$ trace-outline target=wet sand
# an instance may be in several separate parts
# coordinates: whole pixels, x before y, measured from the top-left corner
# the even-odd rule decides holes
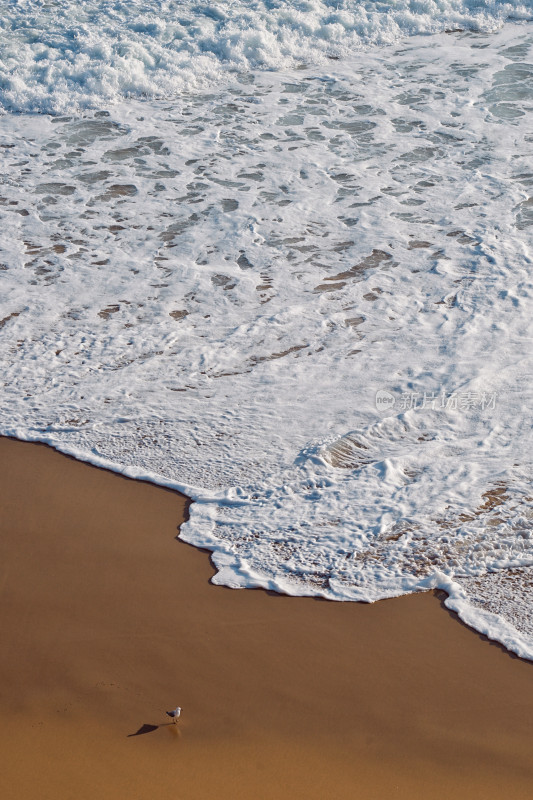
[[[42,446],[0,439],[0,589],[2,609],[0,648],[0,796],[14,800],[129,800],[168,799],[275,800],[426,798],[530,798],[533,775],[533,664],[519,660],[459,623],[432,593],[365,605],[276,596],[262,591],[234,591],[208,584],[212,569],[207,555],[177,540],[177,527],[186,513],[186,500],[177,494],[79,463]],[[178,703],[184,708],[180,725],[168,724],[164,712]]]

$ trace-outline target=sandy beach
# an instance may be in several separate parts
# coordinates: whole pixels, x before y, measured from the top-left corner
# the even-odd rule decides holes
[[[209,585],[213,572],[208,555],[177,540],[178,529],[187,512],[187,500],[180,495],[79,463],[46,447],[2,438],[0,442],[1,528],[0,582],[2,609],[0,670],[1,750],[0,792],[3,799],[147,800],[151,798],[292,800],[418,798],[530,798],[532,778],[533,667],[460,624],[432,593],[366,605],[277,596],[258,590],[236,591]],[[178,704],[184,708],[179,725],[169,723],[164,711]]]

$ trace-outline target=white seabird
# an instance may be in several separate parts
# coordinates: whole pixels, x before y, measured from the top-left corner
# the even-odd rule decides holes
[[[166,714],[173,719],[174,723],[177,723],[179,716],[180,718],[181,711],[181,707],[177,706],[174,710],[168,711],[166,711]]]

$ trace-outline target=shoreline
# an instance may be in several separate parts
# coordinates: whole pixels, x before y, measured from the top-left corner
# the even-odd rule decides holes
[[[0,701],[4,722],[0,739],[6,763],[0,782],[6,796],[21,800],[34,796],[37,783],[40,798],[146,798],[150,797],[289,798],[417,797],[428,791],[430,797],[499,798],[504,790],[528,798],[533,772],[529,751],[533,714],[530,665],[459,621],[433,593],[406,596],[373,604],[339,603],[277,595],[261,590],[233,590],[208,583],[213,571],[205,552],[177,539],[177,528],[185,519],[190,501],[176,492],[80,462],[47,446],[1,437],[0,441],[2,500],[0,588],[3,608]],[[167,724],[164,711],[178,704],[184,708],[180,725]]]
[[[163,489],[184,498],[185,502],[184,516],[177,528],[181,534],[181,525],[189,521],[189,508],[196,500],[187,494],[187,485],[144,470],[133,466],[121,466],[93,453],[90,459],[87,455],[73,453],[45,440],[37,438],[17,438],[14,434],[0,434],[0,442],[4,440],[47,448],[61,456],[78,464],[84,464],[98,470],[118,476],[136,483]],[[505,644],[500,633],[487,634],[478,621],[468,622],[452,604],[446,602],[452,596],[445,588],[437,587],[420,591],[416,594],[432,594],[439,598],[441,606],[451,617],[483,640],[500,648],[504,653],[527,663],[533,663],[533,658],[523,655]],[[300,597],[329,602],[353,602],[364,605],[391,599],[395,599],[410,595],[404,594],[381,598],[375,601],[336,599],[325,598],[319,595],[309,594],[299,594],[295,595],[258,585],[231,587],[219,583],[214,585],[233,590],[264,591],[268,594],[290,597]],[[207,547],[179,536],[175,537],[182,543],[208,556],[212,572],[211,578],[215,577],[218,571],[213,559],[213,550]]]

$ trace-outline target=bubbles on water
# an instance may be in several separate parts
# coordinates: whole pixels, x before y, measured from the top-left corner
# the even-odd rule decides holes
[[[294,8],[258,0],[252,4],[220,0],[216,8],[175,0],[143,0],[132,6],[126,3],[101,4],[95,0],[87,0],[82,4],[69,0],[43,5],[33,0],[8,6],[0,23],[0,104],[9,111],[71,113],[82,108],[95,108],[127,98],[172,98],[178,93],[218,82],[232,69],[244,84],[254,83],[252,69],[284,68],[330,62],[357,52],[363,47],[389,44],[407,36],[447,31],[494,30],[508,18],[531,20],[531,10],[527,3],[496,2],[481,5],[475,0],[442,0],[437,7],[432,3],[418,3],[415,13],[409,0],[399,0],[389,5],[371,0],[340,0],[333,11],[329,2],[321,0]],[[408,105],[416,95],[425,103],[432,90],[426,87],[404,95]],[[285,93],[305,94],[305,88],[288,80]],[[284,124],[297,127],[302,124],[300,113],[293,111]],[[506,48],[512,60],[520,58],[520,44]],[[183,130],[182,135],[192,135],[199,130],[193,127]],[[411,71],[416,72],[424,63],[412,63]]]

